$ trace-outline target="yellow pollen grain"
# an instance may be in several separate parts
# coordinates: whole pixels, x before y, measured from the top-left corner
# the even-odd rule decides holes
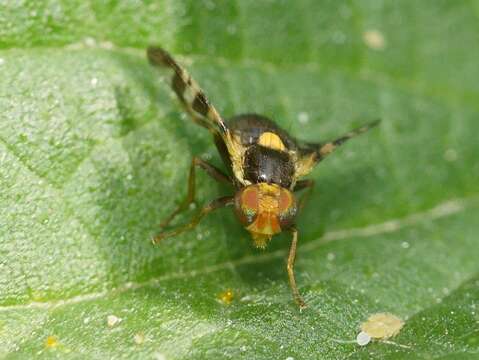
[[[59,344],[57,338],[54,336],[48,336],[46,340],[45,341],[45,347],[48,348],[56,348],[58,345]]]
[[[372,338],[379,339],[387,339],[394,336],[398,334],[404,325],[404,321],[398,317],[392,314],[388,313],[378,313],[370,316],[365,322],[361,324],[361,330]]]
[[[286,149],[284,144],[278,135],[271,132],[265,132],[263,133],[262,133],[258,140],[258,144],[268,148],[276,150],[283,151]]]
[[[234,300],[234,294],[232,290],[231,289],[227,289],[227,290],[223,292],[218,295],[218,298],[223,304],[228,305]]]

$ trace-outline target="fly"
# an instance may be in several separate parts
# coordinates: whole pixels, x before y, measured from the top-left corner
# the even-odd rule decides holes
[[[298,201],[295,193],[301,190],[312,189],[315,181],[302,178],[309,174],[316,165],[349,139],[365,132],[380,123],[379,119],[355,129],[332,141],[321,143],[304,143],[297,140],[266,117],[255,114],[243,114],[225,120],[208,100],[203,91],[184,68],[166,51],[157,47],[150,47],[146,52],[151,65],[169,70],[171,87],[194,122],[209,130],[227,169],[227,173],[197,157],[193,157],[190,168],[187,195],[183,202],[160,224],[163,229],[167,227],[176,215],[187,209],[195,200],[195,169],[199,167],[215,180],[232,185],[236,194],[218,198],[205,205],[188,223],[162,232],[152,239],[155,244],[166,238],[171,237],[192,229],[210,212],[228,206],[233,207],[239,221],[251,235],[255,246],[264,249],[274,235],[286,230],[292,234],[292,240],[287,261],[287,272],[294,299],[300,308],[307,307],[299,292],[294,275],[294,267],[298,237],[295,221],[299,211],[303,206],[306,194]]]

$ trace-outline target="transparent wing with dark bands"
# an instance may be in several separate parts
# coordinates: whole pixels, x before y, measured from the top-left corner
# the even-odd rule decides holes
[[[213,105],[212,106],[203,91],[186,70],[165,50],[159,47],[150,47],[146,50],[149,61],[153,66],[160,67],[171,70],[170,73],[171,80],[170,85],[187,111],[192,117],[194,121],[213,132],[219,132],[223,137],[227,131],[227,126]]]
[[[300,148],[298,161],[296,167],[296,177],[298,178],[306,175],[311,172],[315,165],[321,161],[347,141],[357,136],[366,132],[380,123],[379,119],[354,129],[332,141],[324,143],[307,143]]]

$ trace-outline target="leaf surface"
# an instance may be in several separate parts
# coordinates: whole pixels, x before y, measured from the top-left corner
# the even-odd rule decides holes
[[[479,5],[474,1],[331,2],[327,1],[204,1],[108,2],[47,0],[39,2],[6,1],[0,5],[0,339],[0,356],[10,358],[111,358],[202,359],[221,358],[270,359],[404,358],[473,359],[479,352],[479,272],[478,121],[479,109],[478,26]],[[276,237],[265,253],[254,249],[248,236],[228,209],[211,215],[193,231],[153,246],[149,241],[161,222],[185,196],[188,168],[193,154],[222,166],[209,135],[186,118],[156,71],[148,66],[143,50],[151,43],[168,48],[189,69],[224,116],[253,111],[273,118],[293,135],[311,142],[333,138],[368,120],[382,118],[382,126],[349,143],[317,167],[312,176],[317,186],[299,219],[300,241],[296,265],[297,281],[309,307],[301,313],[292,302],[284,264],[290,240],[287,234]],[[376,312],[391,312],[405,321],[403,330],[387,342],[375,341],[362,348],[354,342],[361,323]],[[233,191],[201,175],[197,179],[199,204]],[[234,297],[230,305],[219,301],[220,294],[231,288]],[[109,327],[107,319],[111,314],[122,321]],[[191,211],[178,219],[179,224],[191,217]]]

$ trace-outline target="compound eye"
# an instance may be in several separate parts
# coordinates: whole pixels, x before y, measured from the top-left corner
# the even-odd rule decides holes
[[[293,194],[289,190],[282,188],[280,192],[278,205],[280,225],[282,229],[286,229],[293,224],[297,213],[297,204]]]
[[[243,225],[249,225],[255,221],[258,212],[259,204],[259,190],[254,186],[244,188],[236,194],[235,199],[235,211],[238,218]]]

